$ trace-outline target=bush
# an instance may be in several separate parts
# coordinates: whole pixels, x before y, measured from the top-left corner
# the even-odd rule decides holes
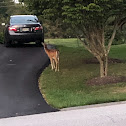
[[[114,41],[112,44],[112,45],[116,45],[125,44],[125,41],[119,40],[118,41]]]
[[[3,32],[0,32],[0,43],[3,43],[4,41],[4,37]]]

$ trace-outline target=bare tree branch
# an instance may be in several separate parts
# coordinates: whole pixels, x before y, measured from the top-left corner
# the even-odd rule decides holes
[[[108,54],[110,50],[111,46],[116,34],[118,28],[118,24],[116,24],[113,30],[113,32],[108,44],[107,53]]]
[[[84,46],[90,53],[95,55],[96,56],[98,55],[84,43],[86,42],[83,42],[86,40],[83,40],[79,37],[81,36],[77,36],[77,38],[81,41]]]

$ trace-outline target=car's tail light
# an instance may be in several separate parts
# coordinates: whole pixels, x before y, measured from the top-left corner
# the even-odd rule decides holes
[[[9,31],[15,31],[16,32],[17,31],[16,27],[9,27],[9,29],[8,27]]]
[[[42,30],[42,27],[35,27],[34,31],[35,29],[35,31],[40,30]]]

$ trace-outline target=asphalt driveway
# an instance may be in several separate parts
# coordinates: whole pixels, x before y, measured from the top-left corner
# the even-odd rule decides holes
[[[7,48],[2,45],[0,45],[0,118],[13,117],[17,116],[26,115],[36,114],[48,112],[57,111],[57,110],[49,106],[44,100],[39,90],[38,85],[38,78],[40,74],[43,70],[49,63],[49,60],[42,47],[35,47],[35,45],[23,45],[23,46]]]

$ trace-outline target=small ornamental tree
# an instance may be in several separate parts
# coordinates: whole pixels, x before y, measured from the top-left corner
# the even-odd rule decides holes
[[[108,55],[110,51],[112,43],[115,37],[117,31],[126,21],[126,2],[125,2],[122,0],[76,0],[78,1],[70,0],[64,0],[63,13],[62,13],[65,18],[64,22],[65,21],[72,24],[74,28],[75,28],[80,31],[81,31],[83,38],[79,35],[77,33],[77,35],[80,40],[84,45],[86,49],[96,57],[100,64],[100,77],[104,77],[107,76],[108,70]],[[113,25],[113,31],[109,37],[109,41],[107,46],[105,46],[105,42],[108,40],[105,37],[106,29],[111,25]]]
[[[126,23],[126,0],[55,0],[51,1],[47,0],[29,0],[24,0],[24,1],[31,10],[34,10],[35,14],[41,15],[45,18],[47,18],[51,20],[56,20],[54,19],[60,18],[65,22],[69,24],[73,29],[77,36],[83,44],[87,50],[91,53],[96,57],[100,64],[100,77],[104,77],[107,76],[108,70],[108,55],[110,51],[112,43],[115,37],[117,30],[121,27]],[[106,31],[110,26],[113,28],[112,32],[110,36],[106,38]],[[107,46],[106,45],[105,47],[106,43],[108,43]]]

